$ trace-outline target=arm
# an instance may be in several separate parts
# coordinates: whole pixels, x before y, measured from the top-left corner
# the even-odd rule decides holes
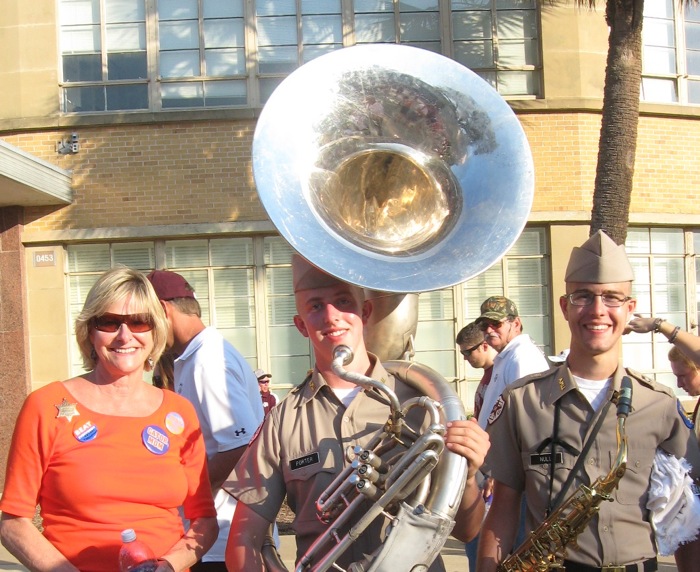
[[[16,516],[5,513],[0,516],[0,537],[3,545],[13,555],[28,569],[33,572],[49,571],[54,572],[78,572],[78,569],[69,562],[39,531],[29,518]]]
[[[521,493],[495,480],[492,506],[485,519],[480,535],[477,562],[477,569],[481,572],[494,572],[497,566],[512,550],[519,522],[518,518],[513,515],[519,514],[521,502]]]
[[[229,572],[239,572],[260,571],[264,570],[261,552],[262,546],[271,523],[243,503],[239,501],[236,508],[230,530],[225,555],[225,562]]]
[[[234,467],[245,451],[246,445],[228,451],[217,453],[208,459],[208,464],[209,478],[213,494],[215,494],[234,469]]]
[[[449,423],[445,439],[446,445],[449,450],[460,455],[466,459],[468,463],[467,479],[465,488],[458,511],[455,518],[456,522],[453,532],[453,536],[462,542],[467,542],[474,538],[478,533],[482,523],[485,508],[482,496],[476,481],[476,474],[483,463],[490,446],[489,436],[479,425],[475,418],[465,421],[454,421]]]
[[[194,564],[206,553],[216,540],[219,528],[216,517],[199,517],[191,521],[189,530],[159,559],[168,561],[167,562],[174,571],[186,570]]]
[[[625,329],[625,333],[635,332],[640,333],[659,332],[664,336],[683,353],[696,363],[700,364],[700,337],[681,329],[676,332],[676,326],[670,322],[664,320],[657,327],[656,322],[657,319],[653,317],[643,317],[639,314],[634,314],[635,318],[628,323]]]

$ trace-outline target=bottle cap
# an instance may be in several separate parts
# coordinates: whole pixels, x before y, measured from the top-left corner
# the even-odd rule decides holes
[[[135,540],[136,538],[136,534],[134,530],[135,529],[126,529],[121,532],[121,536],[122,542],[131,542]]]

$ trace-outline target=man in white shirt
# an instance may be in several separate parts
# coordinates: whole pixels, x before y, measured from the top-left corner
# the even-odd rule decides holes
[[[506,386],[527,375],[544,371],[550,368],[545,356],[528,335],[523,333],[523,326],[515,303],[503,296],[493,296],[484,301],[481,306],[481,316],[475,321],[484,333],[486,341],[499,353],[494,360],[493,370],[491,380],[484,395],[482,408],[478,420],[481,427],[485,428],[492,409]]]
[[[195,572],[226,572],[224,554],[230,527],[237,501],[220,487],[242,455],[264,417],[263,408],[256,376],[241,354],[215,329],[204,324],[201,318],[201,310],[193,289],[181,275],[168,271],[154,270],[148,276],[163,306],[169,323],[168,345],[176,356],[174,374],[175,391],[185,397],[193,404],[200,422],[208,459],[208,470],[216,507],[220,532],[216,543],[191,570]]]

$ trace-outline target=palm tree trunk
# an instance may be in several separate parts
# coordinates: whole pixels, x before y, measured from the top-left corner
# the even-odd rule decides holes
[[[601,228],[618,244],[623,244],[626,238],[635,161],[642,63],[642,32],[644,0],[606,0],[606,19],[610,30],[603,103],[601,131],[590,227],[591,236]]]

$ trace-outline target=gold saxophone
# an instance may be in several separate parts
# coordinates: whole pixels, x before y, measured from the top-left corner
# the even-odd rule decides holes
[[[578,536],[597,513],[603,501],[613,501],[612,494],[626,470],[627,456],[627,438],[625,430],[626,418],[630,411],[632,390],[631,380],[625,376],[622,381],[622,387],[617,399],[617,454],[611,470],[606,476],[598,478],[590,487],[582,485],[559,507],[540,524],[518,548],[501,562],[497,568],[497,572],[543,572],[553,569],[562,569],[566,546],[575,542]]]

